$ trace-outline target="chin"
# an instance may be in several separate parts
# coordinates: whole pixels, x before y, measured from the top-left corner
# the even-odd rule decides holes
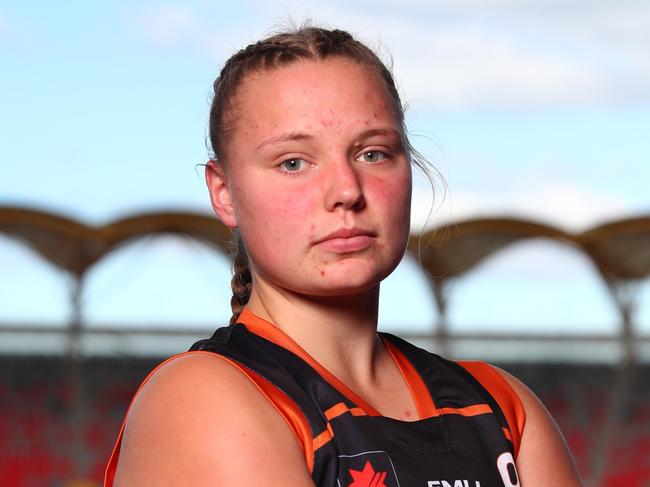
[[[329,297],[358,295],[375,290],[380,284],[395,268],[401,259],[402,258],[384,259],[347,259],[334,263],[311,267],[310,272],[305,273],[300,269],[296,269],[290,279],[286,279],[280,274],[286,274],[286,266],[281,273],[264,273],[262,280],[272,284],[276,289],[285,289],[299,295]]]
[[[383,272],[376,272],[370,273],[350,270],[342,273],[341,270],[328,270],[324,271],[324,275],[319,276],[303,288],[303,293],[308,295],[321,296],[348,296],[361,294],[376,289],[384,278],[388,276],[393,269]]]
[[[372,284],[362,285],[350,285],[349,283],[345,286],[331,286],[311,289],[303,293],[310,296],[333,297],[354,296],[366,293],[375,289],[379,286],[379,282],[373,282]]]

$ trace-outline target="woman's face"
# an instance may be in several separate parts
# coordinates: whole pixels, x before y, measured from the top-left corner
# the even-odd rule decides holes
[[[332,59],[324,61],[300,61],[284,67],[249,74],[238,91],[234,104],[235,126],[227,145],[226,185],[209,184],[215,209],[225,224],[239,228],[248,253],[255,278],[275,287],[309,295],[331,296],[361,292],[374,287],[395,268],[402,256],[408,239],[411,189],[411,170],[400,135],[400,128],[388,91],[380,77],[367,68],[343,59]]]

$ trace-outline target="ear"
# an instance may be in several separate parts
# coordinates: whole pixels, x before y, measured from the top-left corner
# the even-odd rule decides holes
[[[214,160],[208,160],[206,164],[205,171],[206,181],[213,209],[222,223],[230,228],[234,228],[238,227],[230,190],[224,170],[223,165]]]

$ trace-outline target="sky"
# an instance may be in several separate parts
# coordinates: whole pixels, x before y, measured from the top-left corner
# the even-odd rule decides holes
[[[211,212],[200,165],[208,158],[206,131],[212,82],[230,53],[289,23],[310,19],[316,24],[347,29],[376,49],[391,65],[407,108],[407,124],[413,143],[442,174],[435,182],[435,197],[422,177],[414,183],[413,231],[452,221],[485,216],[520,216],[578,232],[607,221],[650,213],[650,136],[650,8],[645,0],[429,0],[214,2],[196,0],[173,2],[143,1],[0,2],[0,205],[19,205],[56,212],[95,225],[137,212],[176,209]],[[454,285],[451,301],[451,325],[459,329],[560,330],[609,331],[617,324],[617,316],[589,262],[574,251],[551,243],[529,242],[495,256]],[[85,299],[89,323],[132,322],[205,323],[227,319],[228,292],[228,262],[197,245],[166,238],[142,242],[119,251],[93,270]],[[64,279],[16,242],[0,239],[0,321],[57,322],[67,320]],[[389,328],[428,329],[436,317],[427,286],[414,263],[406,261],[385,284],[382,293],[382,320]],[[646,282],[641,292],[640,327],[650,332],[650,288]],[[409,324],[403,325],[405,307],[410,310]],[[33,293],[41,297],[34,307]]]

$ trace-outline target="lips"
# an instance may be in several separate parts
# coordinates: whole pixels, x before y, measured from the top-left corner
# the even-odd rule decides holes
[[[374,241],[376,234],[368,230],[354,227],[355,228],[343,228],[335,231],[316,241],[315,245],[328,250],[339,253],[345,253],[361,251],[369,247]]]

